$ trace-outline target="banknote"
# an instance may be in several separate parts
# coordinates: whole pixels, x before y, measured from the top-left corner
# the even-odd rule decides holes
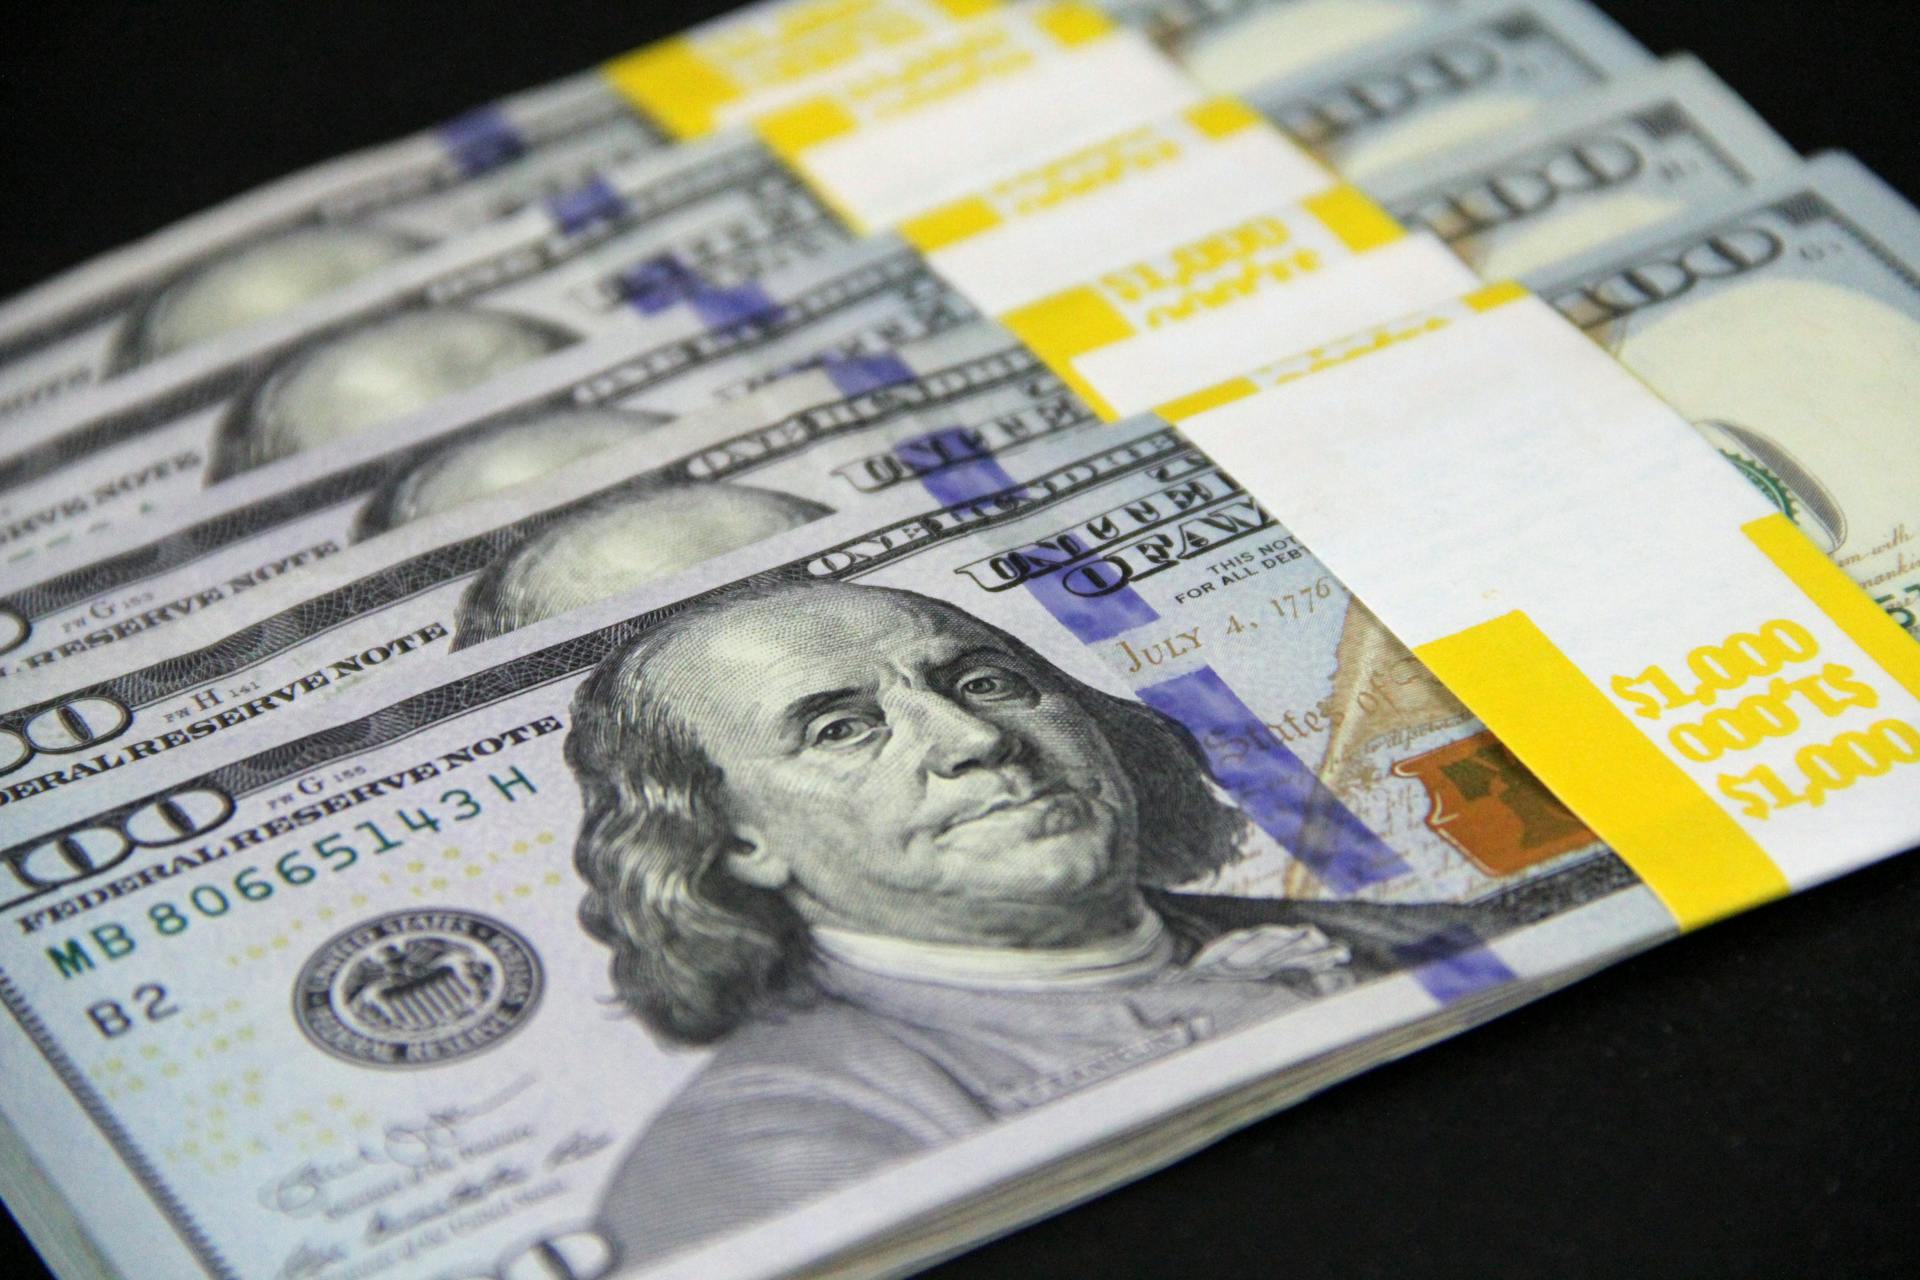
[[[685,136],[684,121],[658,118],[645,100],[622,90],[624,71],[659,50],[646,51],[467,112],[421,134],[340,158],[258,189],[84,264],[0,306],[0,417],[39,407],[226,332],[277,314],[395,261],[583,185],[589,179]],[[738,90],[728,107],[735,115],[860,62],[863,56],[911,43],[963,16],[962,7],[931,0],[765,1],[695,28],[671,44],[719,60]]]
[[[1111,0],[1103,6],[1119,20],[1137,28],[1178,59],[1198,81],[1220,92],[1241,92],[1272,78],[1402,32],[1443,11],[1457,0]]]
[[[659,313],[648,345],[613,338],[532,366],[385,431],[284,460],[215,490],[216,505],[159,514],[105,546],[92,542],[5,599],[13,623],[0,677],[59,682],[89,652],[113,665],[168,638],[155,632],[191,615],[217,611],[265,578],[301,573],[342,546],[639,434],[639,423],[615,413],[583,425],[576,410],[585,404],[674,414],[734,394],[819,361],[872,355],[975,314],[968,297],[901,240],[875,236],[754,283],[757,317],[714,332],[698,306]],[[1112,418],[1238,371],[1326,332],[1457,293],[1475,277],[1432,237],[1408,235],[1353,188],[1336,184],[1303,201],[1246,218],[1006,313],[1002,322],[1104,418]],[[1048,277],[1040,266],[1025,275],[1029,286]]]
[[[1579,0],[1471,0],[1390,37],[1361,46],[1344,56],[1243,89],[1245,100],[1349,179],[1362,184],[1401,164],[1532,121],[1551,103],[1651,65],[1653,56],[1597,10]]]
[[[106,779],[84,808],[0,854],[28,876],[11,896],[6,962],[15,1062],[0,1099],[57,1187],[120,1188],[137,1166],[150,1189],[88,1227],[121,1268],[134,1247],[150,1271],[338,1278],[400,1270],[468,1276],[609,1275],[617,1267],[683,1275],[772,1275],[827,1261],[1045,1170],[1079,1179],[1031,1194],[1012,1220],[1136,1169],[1157,1149],[1115,1142],[1165,1118],[1241,1090],[1671,932],[1659,904],[1468,717],[1392,706],[1410,680],[1377,668],[1343,683],[1349,597],[1320,563],[1228,476],[1159,420],[1071,428],[1001,454],[930,469],[867,508],[836,513],[687,573],[417,667],[405,697],[343,696],[318,723],[255,719],[191,775],[163,765],[161,790]],[[1386,716],[1341,790],[1321,780],[1334,717]],[[1451,776],[1472,820],[1431,821]],[[527,569],[561,578],[583,568],[564,554]],[[113,1138],[73,1128],[82,1101]],[[93,850],[88,870],[52,860]]]
[[[1851,158],[1828,154],[1679,224],[1664,226],[1528,278],[1533,287],[1680,410],[1763,494],[1911,634],[1920,639],[1920,499],[1912,480],[1920,466],[1920,437],[1911,429],[1909,407],[1920,387],[1920,213]]]
[[[1370,192],[1405,223],[1432,231],[1488,280],[1520,276],[1670,218],[1708,206],[1798,162],[1795,153],[1743,101],[1696,60],[1683,56],[1556,104],[1550,118],[1532,127],[1500,134],[1382,175],[1370,184]]]
[[[522,94],[449,121],[425,135],[335,161],[249,194],[93,261],[8,302],[0,311],[0,417],[38,408],[236,328],[257,322],[477,227],[576,188],[597,173],[663,148],[667,139],[591,75]]]
[[[809,256],[852,238],[814,193],[752,139],[730,137],[667,152],[564,198],[423,253],[276,319],[113,381],[50,411],[11,423],[9,456],[0,460],[0,554],[10,566],[169,505],[222,480],[325,441],[364,432],[419,407],[609,329],[645,327],[655,274],[685,270],[720,290],[771,265]]]
[[[697,307],[675,305],[650,317],[648,341],[613,336],[580,346],[408,417],[385,431],[355,435],[257,468],[209,491],[206,501],[129,528],[94,552],[90,543],[7,597],[7,675],[34,671],[212,609],[286,575],[301,572],[363,539],[514,483],[592,451],[643,438],[679,414],[749,394],[781,374],[829,358],[854,359],[973,320],[976,312],[907,245],[878,237],[830,260],[816,259],[763,278],[752,295],[758,311],[711,329]]]
[[[839,510],[890,497],[933,469],[971,465],[1099,418],[1029,351],[999,326],[977,324],[892,352],[838,358],[714,410],[691,415],[487,498],[432,511],[435,490],[479,487],[466,473],[519,464],[519,454],[549,447],[553,418],[508,418],[506,430],[453,439],[425,452],[378,491],[359,522],[398,526],[240,597],[228,609],[195,611],[54,665],[30,669],[9,680],[9,701],[33,701],[34,684],[72,696],[6,717],[0,740],[56,746],[56,751],[2,767],[11,816],[53,789],[44,767],[65,764],[62,786],[80,785],[119,739],[198,720],[205,710],[247,701],[254,689],[280,689],[320,668],[333,674],[307,701],[401,673],[403,668],[638,585]],[[516,566],[565,553],[577,570],[535,586]],[[47,737],[55,724],[98,727],[83,760]],[[87,683],[88,667],[117,678]],[[136,766],[145,756],[121,754],[120,763]]]

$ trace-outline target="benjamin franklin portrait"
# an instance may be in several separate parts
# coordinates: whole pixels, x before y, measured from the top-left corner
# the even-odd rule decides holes
[[[454,648],[464,648],[681,572],[734,549],[757,543],[831,513],[824,505],[780,491],[735,483],[645,480],[600,494],[537,524],[497,555],[464,591],[457,614]]]
[[[593,453],[631,443],[670,418],[654,412],[557,407],[502,421],[461,428],[398,470],[379,486],[358,515],[351,537],[357,542],[537,479]]]
[[[947,603],[897,589],[773,578],[749,579],[684,605],[607,657],[576,694],[567,752],[586,802],[575,862],[588,887],[581,920],[609,950],[619,1000],[660,1043],[714,1048],[713,1057],[637,1138],[604,1194],[599,1229],[641,1263],[778,1212],[1120,1072],[1435,955],[1436,941],[1463,949],[1510,927],[1501,910],[1220,897],[1178,890],[1241,857],[1248,821],[1215,784],[1197,741],[1176,720],[1076,679],[1019,639]]]
[[[291,310],[306,302],[374,272],[424,247],[420,238],[392,230],[363,226],[306,226],[265,237],[194,263],[160,288],[136,311],[118,345],[114,362],[117,371],[124,371]]]
[[[519,315],[451,307],[396,313],[319,337],[282,358],[227,410],[216,431],[207,483],[216,483],[284,457],[370,431],[560,349],[574,338],[556,326]]]

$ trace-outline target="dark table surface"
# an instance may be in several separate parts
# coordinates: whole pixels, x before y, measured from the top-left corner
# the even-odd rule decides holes
[[[1920,858],[1908,857],[1675,942],[1487,1027],[1354,1080],[1135,1184],[949,1262],[934,1273],[949,1280],[1017,1275],[1375,1277],[1920,1275],[1920,1151],[1914,1058],[1920,1039]],[[385,141],[477,103],[575,70],[717,11],[726,4],[353,0],[275,5],[71,0],[0,18],[0,240],[0,296],[274,177],[359,146]],[[1800,149],[1848,148],[1911,196],[1919,194],[1920,14],[1909,0],[1824,5],[1746,0],[1604,0],[1603,7],[1656,52],[1694,50]],[[7,1220],[0,1275],[36,1280],[46,1273]]]

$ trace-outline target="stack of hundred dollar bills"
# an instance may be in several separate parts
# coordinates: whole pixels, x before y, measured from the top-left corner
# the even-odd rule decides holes
[[[1652,53],[1582,0],[763,0],[682,36],[258,190],[84,265],[0,307],[0,1117],[0,1191],[62,1280],[497,1280],[898,1274],[1091,1196],[1356,1072],[1493,1016],[1650,944],[1920,844],[1920,213],[1846,155],[1801,159],[1700,62]]]

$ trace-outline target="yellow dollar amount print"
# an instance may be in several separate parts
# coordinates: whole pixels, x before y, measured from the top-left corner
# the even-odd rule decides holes
[[[1765,764],[1740,775],[1722,775],[1718,781],[1719,789],[1750,817],[1766,819],[1779,809],[1799,804],[1819,807],[1830,793],[1848,788],[1862,778],[1881,777],[1898,765],[1920,762],[1920,730],[1905,721],[1886,718],[1860,731],[1843,732],[1829,743],[1805,746],[1795,754],[1792,772],[1798,776],[1782,777],[1780,772]]]
[[[1685,664],[1688,679],[1677,678],[1657,663],[1632,676],[1615,675],[1610,682],[1614,693],[1639,716],[1656,719],[1671,711],[1694,705],[1713,706],[1722,695],[1737,690],[1750,680],[1771,676],[1787,665],[1810,660],[1819,653],[1818,643],[1805,627],[1788,619],[1776,619],[1763,624],[1755,631],[1734,633],[1718,644],[1703,645],[1688,653]]]
[[[1713,710],[1696,722],[1675,725],[1667,734],[1674,749],[1684,757],[1702,763],[1712,762],[1728,751],[1746,750],[1769,739],[1789,736],[1801,726],[1801,711],[1810,710],[1829,718],[1851,708],[1873,708],[1879,704],[1879,695],[1868,685],[1854,678],[1852,668],[1829,662],[1819,673],[1790,680],[1776,676],[1764,692],[1746,697],[1730,707]]]

